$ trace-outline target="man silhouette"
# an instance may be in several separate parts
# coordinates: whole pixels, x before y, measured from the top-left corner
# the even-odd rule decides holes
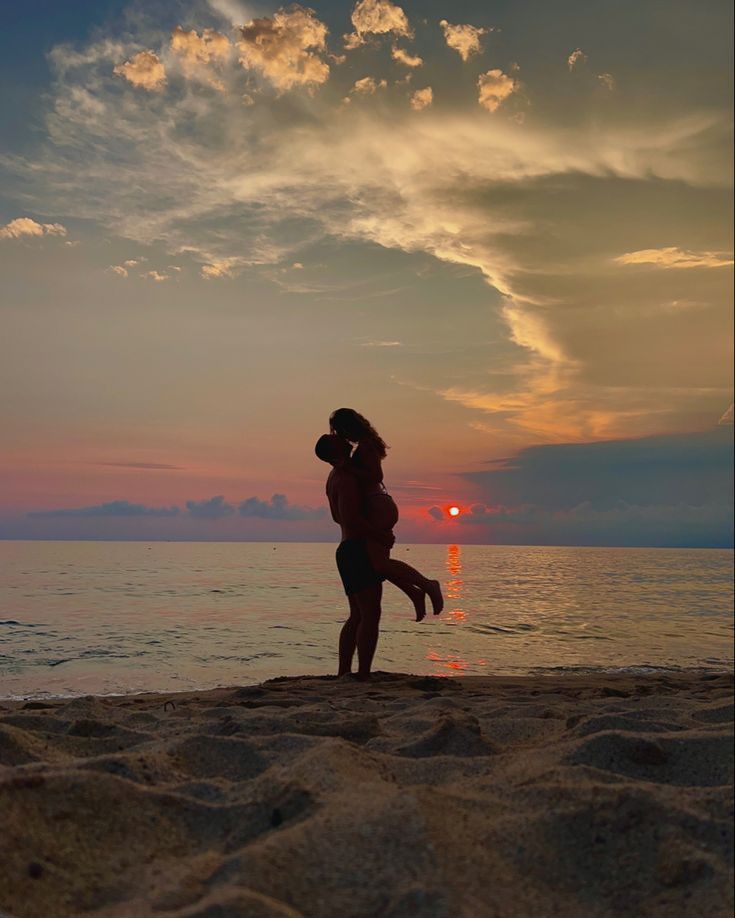
[[[362,500],[358,480],[349,467],[351,445],[338,435],[330,434],[321,437],[315,447],[316,456],[333,466],[325,485],[332,517],[341,529],[341,541],[336,553],[337,566],[349,603],[349,617],[342,627],[339,640],[339,661],[338,676],[348,676],[352,670],[352,661],[356,649],[358,657],[358,680],[368,680],[378,639],[381,610],[383,577],[374,570],[366,546],[366,537],[384,542],[390,549],[395,541],[391,530],[387,533],[372,526],[362,512]]]

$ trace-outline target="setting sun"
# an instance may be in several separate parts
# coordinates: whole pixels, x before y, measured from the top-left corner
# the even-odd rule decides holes
[[[457,517],[459,516],[461,512],[459,507],[455,506],[451,506],[448,508],[448,512],[451,517]]]

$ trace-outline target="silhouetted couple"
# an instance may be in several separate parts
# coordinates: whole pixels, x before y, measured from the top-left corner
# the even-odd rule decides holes
[[[330,434],[323,435],[316,444],[316,456],[333,466],[325,486],[332,516],[341,528],[341,541],[336,554],[337,567],[349,601],[350,613],[340,633],[338,676],[351,674],[355,649],[358,656],[358,678],[365,679],[369,677],[379,633],[383,581],[388,580],[404,592],[412,601],[418,622],[425,618],[427,596],[435,614],[439,614],[444,606],[439,581],[428,579],[409,565],[390,557],[390,551],[396,541],[392,530],[399,518],[398,508],[383,484],[382,460],[386,457],[386,445],[368,420],[352,409],[340,408],[330,416]]]

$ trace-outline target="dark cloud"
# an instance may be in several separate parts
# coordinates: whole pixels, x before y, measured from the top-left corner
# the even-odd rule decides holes
[[[496,468],[463,476],[479,489],[484,498],[456,521],[462,525],[484,525],[501,540],[536,541],[548,543],[643,545],[732,545],[733,443],[729,431],[720,428],[707,432],[592,443],[546,445],[523,449],[516,457],[492,463]]]
[[[170,507],[148,507],[144,505],[131,503],[125,500],[117,500],[97,505],[84,507],[37,511],[27,514],[31,517],[56,518],[123,517],[169,517],[176,516],[179,512],[179,508],[174,506]]]
[[[438,506],[433,506],[427,511],[430,516],[437,520],[444,520],[445,516],[444,512]]]
[[[190,515],[198,519],[217,520],[233,515],[235,512],[235,507],[225,501],[223,496],[219,495],[206,500],[198,501],[186,501],[186,508]]]
[[[285,494],[274,494],[269,502],[263,501],[256,497],[251,497],[241,503],[239,507],[239,514],[244,517],[257,517],[265,519],[294,520],[312,520],[325,518],[326,513],[325,509],[289,504]]]

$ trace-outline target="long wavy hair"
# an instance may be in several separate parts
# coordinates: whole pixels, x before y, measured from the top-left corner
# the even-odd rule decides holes
[[[339,408],[330,415],[330,431],[353,443],[370,445],[377,451],[381,459],[385,458],[388,449],[387,445],[367,419],[352,408]]]

